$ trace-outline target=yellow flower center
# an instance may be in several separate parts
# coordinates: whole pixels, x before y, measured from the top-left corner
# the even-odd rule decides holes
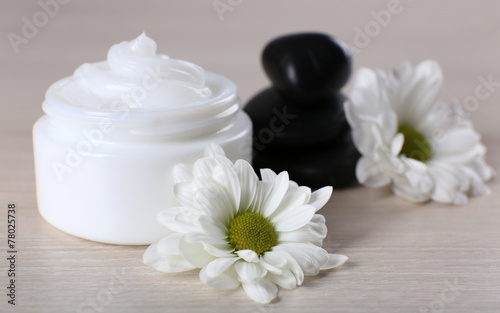
[[[231,221],[228,230],[228,242],[234,247],[236,251],[248,249],[255,251],[259,256],[268,251],[276,244],[276,234],[273,227],[269,221],[261,215],[253,212],[247,212],[237,216]]]
[[[406,157],[414,159],[422,162],[426,162],[428,160],[432,157],[432,150],[430,145],[424,136],[417,130],[413,127],[406,125],[401,125],[398,130],[398,132],[403,134],[404,138],[404,143],[400,153],[400,155],[405,155]]]

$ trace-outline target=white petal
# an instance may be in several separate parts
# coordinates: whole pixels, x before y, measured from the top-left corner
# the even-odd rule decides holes
[[[306,204],[310,201],[311,195],[311,190],[309,187],[301,186],[299,187],[293,189],[295,190],[290,190],[286,193],[278,207],[268,218],[272,220],[277,216],[283,213],[284,211],[296,208]]]
[[[328,257],[328,261],[322,265],[321,264],[321,268],[322,270],[327,269],[331,269],[339,266],[344,264],[348,259],[349,258],[343,255],[333,254],[329,254]]]
[[[266,182],[270,182],[273,183],[277,176],[277,174],[272,170],[268,168],[264,168],[260,170],[262,181]]]
[[[260,209],[264,217],[268,217],[277,209],[286,193],[288,189],[289,183],[288,185],[289,179],[288,173],[285,171],[277,175],[274,180],[271,188],[269,192],[264,200]],[[263,176],[267,171],[262,170]]]
[[[344,102],[344,110],[346,118],[351,127],[358,127],[361,123],[361,122],[358,117],[361,114],[359,114],[357,109],[354,104],[353,104],[351,99],[349,99]]]
[[[440,67],[435,61],[428,60],[422,62],[416,66],[414,70],[407,81],[401,83],[400,93],[401,97],[394,103],[399,106],[398,110],[398,115],[401,124],[411,124],[415,121],[421,121],[427,116],[437,101],[440,95],[442,86],[442,73]]]
[[[391,187],[392,191],[398,196],[403,198],[409,201],[417,203],[421,203],[430,200],[431,196],[428,194],[424,194],[420,193],[413,188],[409,185],[399,184],[393,184]]]
[[[185,207],[192,208],[196,208],[194,202],[193,204],[193,199],[194,189],[193,184],[190,182],[179,182],[174,185],[173,191],[176,199],[179,203]]]
[[[412,73],[411,63],[407,60],[404,60],[390,71],[390,75],[387,79],[391,80],[395,79],[399,81],[404,81],[408,79]]]
[[[172,208],[165,209],[161,211],[157,214],[157,220],[160,224],[164,226],[169,227],[169,224],[174,220],[176,215],[185,211],[185,207],[170,207]]]
[[[277,275],[282,275],[284,271],[283,270],[283,269],[277,267],[263,260],[265,259],[261,258],[259,260],[260,265],[265,268],[268,272]],[[285,265],[284,263],[283,265]]]
[[[315,207],[308,205],[304,205],[299,207],[291,209],[285,210],[280,214],[275,216],[271,219],[271,223],[273,223],[276,231],[281,232],[288,231],[292,231],[304,226],[309,222],[310,222],[316,211]]]
[[[275,246],[272,251],[264,253],[264,261],[276,267],[284,270],[288,269],[293,273],[297,281],[297,285],[301,285],[304,279],[304,273],[301,267],[295,258],[283,249],[277,248],[280,246]]]
[[[199,217],[198,221],[203,231],[208,235],[215,238],[223,240],[227,238],[227,230],[226,226],[217,219],[211,216],[207,215],[203,215]]]
[[[494,171],[482,160],[478,160],[468,166],[461,167],[467,176],[470,181],[470,184],[468,192],[471,196],[475,196],[486,195],[490,194],[491,190],[485,183],[487,181],[494,175]]]
[[[371,135],[371,131],[373,123],[371,122],[366,122],[355,126],[351,125],[352,129],[351,130],[351,134],[354,144],[358,150],[362,155],[368,155],[373,152],[376,143],[374,139]]]
[[[241,258],[247,262],[255,263],[259,261],[259,257],[257,253],[255,251],[248,249],[244,249],[246,250],[240,250],[236,251],[236,254]]]
[[[225,192],[220,188],[215,189],[213,188],[198,188],[194,195],[197,204],[207,215],[211,215],[220,220],[224,225],[228,225],[230,221],[234,218],[235,210],[227,196]]]
[[[213,169],[219,164],[220,164],[216,158],[212,158],[208,157],[209,158],[203,158],[199,159],[194,163],[193,170],[193,175],[195,178],[204,176],[211,177],[212,175]]]
[[[350,118],[355,118],[359,116],[376,116],[380,111],[380,103],[383,96],[380,93],[378,78],[375,72],[368,68],[360,68],[354,76],[350,95],[351,105],[357,110],[356,114],[352,114]],[[357,121],[353,121],[355,125]]]
[[[167,255],[163,254],[158,251],[158,245],[159,244],[155,243],[148,247],[143,256],[143,263],[163,272],[181,272],[191,270],[196,268],[189,263],[180,255]]]
[[[278,232],[278,240],[280,243],[289,242],[300,242],[311,243],[318,246],[321,246],[323,240],[327,234],[327,228],[325,224],[325,220],[323,216],[319,214],[315,214],[309,223],[302,227],[296,230],[288,232]]]
[[[472,161],[478,156],[484,155],[485,151],[484,146],[480,144],[480,136],[472,129],[464,127],[463,127],[450,130],[444,134],[438,144],[432,146],[435,157],[441,162],[446,162],[456,164],[465,164]]]
[[[186,210],[184,207],[173,207],[160,211],[157,217],[158,222],[173,231],[181,233],[186,233],[200,230],[197,221],[200,215],[195,211]]]
[[[434,187],[434,182],[428,173],[420,173],[417,171],[408,170],[405,174],[405,176],[393,180],[391,187],[393,191],[396,195],[404,198],[410,201],[418,203],[428,201],[431,197],[432,192]]]
[[[177,233],[173,233],[163,238],[156,243],[157,250],[161,253],[167,255],[179,255],[180,253],[179,245],[181,241],[185,234]]]
[[[196,233],[192,232],[194,233],[189,233],[184,235],[184,240],[185,238],[186,243],[201,243],[215,245],[226,245],[228,244],[225,238],[216,237],[201,233]]]
[[[383,173],[379,167],[379,163],[372,159],[368,157],[361,157],[358,161],[356,167],[356,176],[358,181],[362,184],[369,187],[379,187],[388,185],[391,181],[389,177],[384,173]]]
[[[315,207],[316,211],[320,210],[329,200],[332,194],[333,190],[334,189],[330,186],[326,186],[313,192],[309,201],[309,204]]]
[[[226,243],[225,244],[221,244],[219,245],[215,244],[205,245],[205,250],[211,255],[218,258],[223,258],[232,257],[234,256],[233,252],[235,250]]]
[[[389,105],[389,98],[383,77],[370,69],[362,68],[356,73],[349,101],[345,103],[345,112],[352,129],[352,135],[354,143],[360,152],[364,155],[368,154],[373,150],[375,142],[370,134],[373,125],[378,125],[381,131],[380,135],[386,143],[390,141],[396,132],[398,121],[397,117]]]
[[[491,193],[491,189],[485,184],[482,181],[478,180],[472,180],[471,183],[471,188],[469,191],[472,197],[473,196],[477,196],[490,195]]]
[[[456,205],[464,205],[468,203],[468,198],[466,194],[462,193],[457,193],[455,199],[453,200],[453,204]]]
[[[237,276],[234,270],[228,270],[228,272],[224,273],[219,276],[215,277],[207,277],[203,268],[199,275],[201,282],[211,287],[216,289],[223,290],[233,289],[239,287],[241,283],[238,281]]]
[[[229,258],[222,258],[216,259],[210,262],[204,269],[207,276],[212,278],[215,277],[219,276],[222,274],[232,266],[239,258],[237,257],[231,257]]]
[[[286,266],[288,261],[286,260],[289,256],[286,252],[282,251],[268,251],[263,254],[263,260],[268,263],[278,268],[282,268]]]
[[[469,178],[457,168],[455,168],[446,164],[434,164],[430,169],[431,176],[433,177],[435,185],[432,198],[435,201],[443,203],[451,203],[463,205],[467,203],[467,197],[465,193],[470,187],[470,178]]]
[[[493,177],[496,175],[496,174],[492,167],[491,167],[487,164],[486,163],[484,159],[484,154],[473,161],[468,167],[478,175],[480,180],[484,182],[488,181]]]
[[[394,138],[391,144],[391,151],[392,155],[396,156],[400,154],[402,148],[404,143],[404,135],[400,133],[398,133]]]
[[[268,182],[259,181],[257,186],[257,190],[256,191],[255,196],[250,206],[252,212],[260,214],[262,214],[262,210],[261,210],[266,197],[270,192],[272,188],[272,183]]]
[[[216,189],[219,193],[219,190],[223,190],[220,185],[213,177],[213,169],[220,163],[216,163],[210,171],[209,175],[200,175],[195,178],[192,183],[195,191],[201,188],[211,189],[215,191]]]
[[[282,250],[287,252],[295,259],[306,276],[313,276],[318,274],[320,269],[321,265],[326,263],[328,259],[328,254],[325,250],[321,248],[311,244],[295,243],[286,243],[274,247],[274,249],[279,251]]]
[[[447,131],[453,128],[465,126],[463,115],[459,104],[455,101],[449,104],[439,101],[438,101],[427,115],[422,120],[415,124],[415,128],[419,130],[425,137],[439,144],[439,142]]]
[[[235,164],[235,170],[237,174],[240,181],[241,191],[240,203],[238,207],[239,213],[244,213],[249,208],[253,201],[257,191],[257,187],[259,179],[257,175],[254,171],[252,167],[247,161],[243,160],[237,160]]]
[[[209,254],[204,248],[204,243],[190,243],[183,237],[180,242],[179,247],[180,253],[186,260],[188,262],[197,268],[201,268],[207,265],[207,264],[215,259],[215,257]]]
[[[385,142],[391,142],[392,138],[396,135],[398,127],[398,118],[395,112],[388,108],[386,110],[384,107],[384,111],[382,111],[378,117],[377,123],[381,130]]]
[[[407,168],[405,175],[408,180],[412,185],[416,186],[424,182],[426,182],[429,176],[429,166],[422,162],[414,159],[408,158],[404,156],[400,156]],[[426,186],[428,187],[423,187],[422,191],[425,192],[432,190],[432,186]]]
[[[290,180],[289,183],[289,191],[292,190],[294,190],[300,186],[295,182],[296,181]]]
[[[199,276],[201,281],[205,284],[211,287],[224,290],[237,288],[240,284],[239,279],[238,281],[236,272],[233,267],[229,267],[226,271],[217,276],[209,276],[205,267],[200,272]]]
[[[174,180],[175,183],[184,182],[189,182],[193,180],[193,173],[192,175],[193,166],[190,164],[181,164],[183,163],[176,165],[174,168],[173,174]]]
[[[277,296],[278,290],[276,285],[270,281],[266,279],[262,279],[259,283],[246,283],[242,284],[243,287],[248,296],[253,300],[259,303],[265,304],[271,302]]]
[[[238,275],[238,279],[243,283],[257,283],[267,274],[267,270],[258,263],[250,263],[243,261],[245,260],[241,260],[235,263],[235,269]]]
[[[283,271],[280,275],[270,274],[268,275],[268,279],[277,285],[285,289],[292,289],[296,288],[297,285],[297,281],[295,277],[291,271],[287,269],[287,270]]]
[[[232,167],[225,166],[221,164],[214,167],[213,177],[215,181],[217,181],[224,190],[227,196],[231,203],[231,207],[238,208],[240,204],[241,192],[240,182],[236,172]]]
[[[401,159],[404,163],[406,167],[406,171],[403,176],[393,180],[392,188],[394,193],[397,195],[413,202],[424,202],[430,200],[434,187],[434,181],[430,175],[428,170],[428,166],[419,161],[401,156]]]

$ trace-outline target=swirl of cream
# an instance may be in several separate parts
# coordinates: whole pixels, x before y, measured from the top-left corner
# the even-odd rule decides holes
[[[211,90],[205,86],[205,73],[202,68],[194,64],[184,61],[169,58],[167,55],[156,54],[157,44],[143,33],[137,38],[129,42],[125,41],[111,47],[108,52],[107,61],[83,64],[75,72],[72,80],[60,90],[64,97],[75,105],[79,106],[108,109],[119,103],[124,103],[131,108],[155,108],[182,105],[211,97]]]

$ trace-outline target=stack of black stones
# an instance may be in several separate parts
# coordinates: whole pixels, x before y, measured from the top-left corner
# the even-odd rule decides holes
[[[344,44],[329,35],[318,33],[302,33],[279,37],[269,43],[265,48],[262,55],[262,64],[273,85],[261,92],[251,99],[244,109],[252,119],[254,128],[254,154],[253,165],[255,169],[270,168],[277,172],[288,171],[291,179],[302,185],[317,188],[328,185],[339,188],[349,186],[355,182],[355,166],[360,155],[353,144],[350,129],[345,117],[343,106],[346,99],[340,90],[348,80],[351,73],[351,57]]]

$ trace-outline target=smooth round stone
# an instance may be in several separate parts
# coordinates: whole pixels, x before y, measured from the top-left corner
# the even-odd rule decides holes
[[[270,168],[277,173],[287,170],[291,180],[295,181],[300,185],[308,186],[314,189],[329,185],[335,188],[342,188],[350,186],[356,182],[355,171],[356,164],[360,156],[352,141],[350,132],[346,132],[346,134],[342,136],[335,142],[327,147],[320,147],[313,149],[284,150],[275,153],[263,151],[264,152],[255,151],[255,156],[253,160],[253,166],[257,173],[260,168]]]
[[[340,90],[347,81],[351,73],[352,61],[345,44],[326,34],[318,33],[300,33],[280,37],[267,44],[262,54],[262,62],[266,73],[274,86],[289,100],[299,105],[311,105],[310,101],[314,101],[320,98],[329,96],[331,92]]]
[[[299,107],[290,104],[272,87],[261,92],[249,101],[244,109],[250,117],[253,123],[254,146],[263,150],[287,148],[305,148],[316,146],[328,145],[350,128],[345,117],[343,106],[346,97],[339,93],[331,94],[309,107]]]

